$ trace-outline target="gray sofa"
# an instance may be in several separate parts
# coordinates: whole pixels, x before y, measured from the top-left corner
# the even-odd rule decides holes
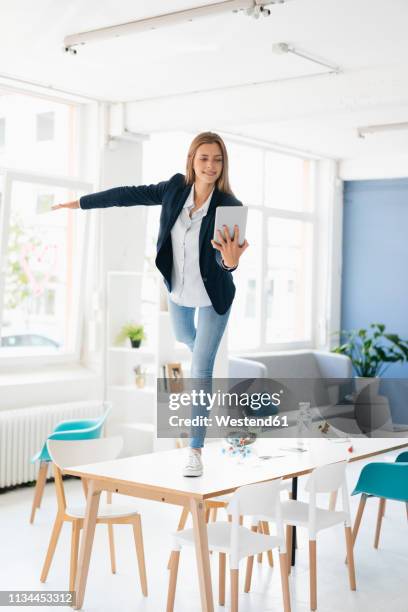
[[[310,384],[299,382],[299,386],[308,390],[308,399],[317,407],[325,407],[334,406],[338,401],[338,387],[336,383],[339,379],[349,379],[352,375],[351,361],[348,357],[329,352],[309,350],[295,350],[291,351],[282,351],[270,353],[253,353],[236,357],[229,357],[229,378],[266,378],[272,380],[297,379],[310,379]]]

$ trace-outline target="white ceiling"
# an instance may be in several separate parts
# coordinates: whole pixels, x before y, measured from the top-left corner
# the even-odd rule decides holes
[[[408,131],[357,139],[356,128],[362,125],[408,121],[408,37],[406,33],[408,2],[403,0],[295,0],[283,5],[272,6],[270,18],[256,20],[242,15],[228,14],[117,39],[90,44],[80,48],[76,56],[62,53],[63,40],[66,35],[198,5],[210,4],[215,0],[96,0],[61,2],[53,0],[19,1],[3,0],[0,9],[0,73],[39,82],[100,99],[130,102],[129,127],[138,131],[178,128],[210,128],[245,134],[339,158],[356,158],[366,155],[407,153]],[[272,44],[284,41],[341,67],[345,71],[339,75],[325,75],[325,69],[297,57],[273,55]]]

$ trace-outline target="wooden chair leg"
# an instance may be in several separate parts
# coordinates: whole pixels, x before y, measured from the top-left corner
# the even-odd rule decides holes
[[[353,546],[354,546],[359,529],[365,506],[367,498],[367,496],[363,494],[362,494],[353,527],[352,536],[353,542]]]
[[[286,545],[287,555],[288,567],[287,571],[289,576],[291,572],[292,562],[292,550],[293,530],[293,526],[287,524],[286,529]]]
[[[217,518],[217,515],[218,509],[219,508],[215,507],[213,509],[212,507],[211,520],[212,522],[216,522]]]
[[[69,588],[70,592],[75,590],[75,582],[77,570],[78,560],[79,542],[81,526],[81,520],[74,520],[72,523],[71,550],[70,563],[70,569]]]
[[[384,507],[385,499],[381,498],[379,501],[379,505],[378,509],[377,520],[375,535],[374,542],[374,549],[378,549],[379,540],[381,529],[382,521],[384,514]]]
[[[254,556],[251,556],[247,558],[247,563],[245,581],[245,585],[244,590],[247,594],[249,592],[251,584],[252,574],[253,568]],[[254,524],[251,528],[252,531],[257,532],[258,530],[258,526]]]
[[[362,518],[366,503],[368,497],[364,494],[362,494],[360,500],[358,508],[353,527],[352,532],[352,543],[354,548],[355,543],[358,533]],[[346,555],[345,563],[347,564],[347,557]]]
[[[230,569],[231,592],[231,612],[238,612],[238,596],[239,574],[239,569]]]
[[[310,582],[310,608],[313,612],[317,607],[317,579],[316,556],[316,540],[309,540],[309,560]]]
[[[288,570],[288,557],[287,553],[280,553],[280,565],[281,581],[283,601],[283,606],[284,612],[291,612],[290,595],[289,587]]]
[[[41,582],[45,582],[47,578],[49,570],[55,551],[63,523],[62,517],[58,514],[55,521],[52,532],[46,556],[42,570],[40,580]]]
[[[116,572],[116,566],[115,551],[114,538],[113,525],[109,523],[108,526],[108,530],[109,548],[110,552],[111,568],[112,573],[115,574]]]
[[[177,531],[184,529],[189,513],[190,512],[188,508],[184,507],[183,508],[180,516],[179,523],[177,529]],[[167,569],[170,569],[173,558],[173,555],[172,557],[174,551],[173,550],[170,554],[167,566]]]
[[[145,562],[143,539],[141,520],[139,513],[135,518],[133,525],[133,530],[138,563],[140,582],[143,595],[147,597],[148,593],[147,580]]]
[[[176,589],[178,570],[180,554],[180,551],[172,551],[171,555],[172,559],[169,576],[169,582],[166,612],[173,612],[174,608],[175,595]]]
[[[331,511],[335,511],[337,500],[338,494],[338,490],[336,491],[332,491],[330,494],[329,504],[329,508],[327,508]]]
[[[224,607],[225,603],[225,587],[226,565],[226,553],[219,553],[219,605]]]
[[[270,535],[269,524],[267,521],[264,521],[263,524],[263,533],[266,535]],[[272,550],[269,550],[268,552],[267,550],[267,554],[270,567],[273,567],[273,554]]]
[[[49,462],[41,461],[37,477],[34,493],[30,518],[31,525],[34,522],[36,510],[40,507],[46,482],[47,475]]]
[[[346,544],[348,565],[349,579],[350,589],[354,591],[356,590],[355,568],[354,563],[353,543],[352,538],[351,527],[345,526],[345,532]]]
[[[257,556],[257,561],[258,563],[262,563],[263,554],[261,553],[260,552]],[[263,523],[261,521],[259,522],[258,531],[261,533],[263,533]]]
[[[384,499],[383,510],[383,517],[385,517],[386,501],[386,499]]]

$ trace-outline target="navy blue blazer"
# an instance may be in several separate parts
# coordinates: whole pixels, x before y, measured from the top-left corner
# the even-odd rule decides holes
[[[184,175],[176,174],[170,180],[151,185],[120,187],[80,197],[80,205],[81,209],[104,208],[116,206],[151,205],[162,205],[157,246],[156,266],[163,276],[167,288],[171,293],[171,279],[173,263],[173,256],[170,232],[185,203],[191,189],[191,185],[186,185]],[[217,206],[243,206],[234,196],[220,191],[216,188],[213,193],[207,213],[202,219],[199,237],[199,260],[201,276],[208,295],[216,312],[221,315],[226,313],[232,304],[235,294],[235,287],[232,277],[232,273],[223,267],[220,252],[212,246],[211,241],[214,232],[215,212]]]

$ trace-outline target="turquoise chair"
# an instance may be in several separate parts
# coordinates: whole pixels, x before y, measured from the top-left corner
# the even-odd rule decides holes
[[[374,548],[378,549],[381,527],[385,509],[385,503],[387,499],[405,502],[408,516],[408,452],[404,452],[399,455],[394,463],[374,462],[367,465],[361,471],[360,476],[352,495],[361,494],[361,497],[353,529],[353,545],[356,539],[360,525],[366,502],[369,497],[380,497],[374,543]]]
[[[30,524],[34,522],[36,510],[40,507],[47,476],[48,467],[52,460],[48,452],[47,445],[47,440],[79,440],[101,438],[103,427],[111,408],[111,404],[104,401],[105,412],[101,417],[88,419],[65,420],[57,424],[53,431],[48,437],[41,450],[32,457],[31,462],[35,463],[39,461],[39,469],[34,494],[34,496],[30,518]]]

